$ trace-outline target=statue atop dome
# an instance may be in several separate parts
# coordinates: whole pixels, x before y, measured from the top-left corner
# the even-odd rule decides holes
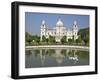
[[[56,24],[57,27],[63,27],[64,25],[61,19],[59,18]]]

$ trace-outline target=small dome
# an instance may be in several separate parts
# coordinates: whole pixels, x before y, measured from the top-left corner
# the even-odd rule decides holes
[[[42,24],[45,24],[45,20],[42,20]]]
[[[74,25],[77,25],[77,21],[74,21]]]
[[[61,19],[59,19],[56,24],[56,26],[59,26],[57,27],[62,26],[63,26],[63,21],[62,23]]]

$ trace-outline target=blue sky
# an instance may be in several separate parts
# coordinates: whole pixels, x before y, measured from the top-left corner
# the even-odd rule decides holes
[[[45,20],[48,27],[51,28],[55,27],[56,23],[59,18],[61,18],[62,22],[63,20],[64,25],[66,28],[71,30],[72,28],[73,22],[76,20],[78,24],[79,29],[80,29],[84,28],[89,27],[89,15],[81,15],[67,14],[60,14],[46,13],[39,13],[29,12],[25,12],[25,31],[28,32],[29,32],[34,35],[39,35],[40,33],[40,27],[42,20]]]

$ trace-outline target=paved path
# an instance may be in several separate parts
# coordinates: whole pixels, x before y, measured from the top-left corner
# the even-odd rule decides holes
[[[57,49],[59,48],[62,49],[60,48],[65,49],[63,48],[67,49],[66,48],[79,49],[87,49],[88,51],[89,47],[85,46],[77,46],[65,45],[39,45],[37,46],[27,46],[25,47],[26,49],[31,48],[43,48],[47,49],[50,48],[48,49],[53,48]]]

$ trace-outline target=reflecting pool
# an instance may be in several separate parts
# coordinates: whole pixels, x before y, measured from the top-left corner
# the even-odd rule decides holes
[[[66,48],[62,49],[61,48],[59,49],[60,48],[54,49],[55,48],[51,49],[47,48],[43,49],[38,49],[39,48],[35,49],[26,49],[25,52],[25,67],[28,68],[43,67],[49,67],[64,66],[76,66],[89,65],[89,50],[74,49],[69,49],[68,48],[64,49]]]

